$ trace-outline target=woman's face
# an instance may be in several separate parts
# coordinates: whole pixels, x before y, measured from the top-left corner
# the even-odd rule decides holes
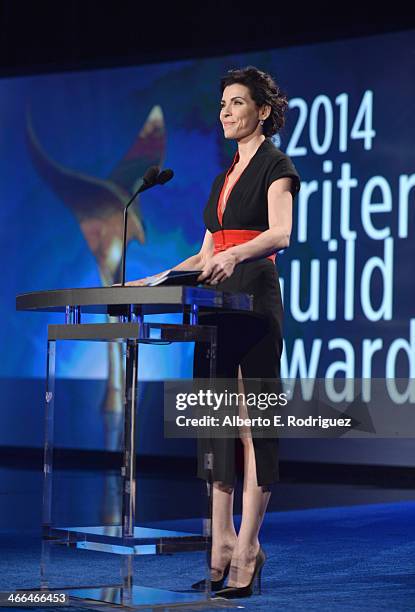
[[[261,133],[263,132],[259,123],[260,119],[264,119],[264,109],[258,108],[255,102],[251,97],[249,89],[244,85],[235,83],[224,88],[221,104],[220,119],[223,126],[225,138],[239,140],[252,134],[257,130]]]

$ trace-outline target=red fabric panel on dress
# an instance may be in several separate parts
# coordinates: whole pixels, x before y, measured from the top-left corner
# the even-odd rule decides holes
[[[220,226],[222,226],[222,222],[224,211],[226,206],[227,205],[223,206],[223,200],[227,185],[228,184],[229,176],[233,169],[235,165],[239,160],[239,154],[240,153],[236,152],[231,166],[226,174],[225,180],[220,193],[218,201],[217,214]],[[240,177],[238,177],[231,189],[227,195],[227,196],[226,204],[233,188],[238,181]]]
[[[230,247],[245,243],[263,232],[256,230],[232,230],[223,229],[212,234],[214,242],[214,254],[225,250]],[[237,179],[227,195],[225,206],[223,206],[223,201],[230,174],[236,164],[239,160],[239,153],[236,152],[231,166],[227,172],[218,200],[217,214],[219,223],[222,227],[223,215],[232,190],[238,181],[240,177]],[[274,263],[276,258],[276,253],[266,257]]]
[[[260,230],[227,230],[225,229],[212,233],[214,244],[214,255],[231,247],[246,243],[262,233]],[[276,253],[266,257],[275,263]]]

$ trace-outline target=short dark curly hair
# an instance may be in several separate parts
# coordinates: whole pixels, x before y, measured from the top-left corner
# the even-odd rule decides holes
[[[279,87],[270,74],[264,72],[253,66],[249,66],[239,69],[231,69],[221,80],[221,94],[227,86],[234,84],[241,84],[246,86],[249,90],[252,98],[259,108],[266,103],[272,108],[269,117],[264,121],[263,132],[266,137],[271,136],[279,132],[285,124],[285,115],[288,105],[288,100],[286,95]]]

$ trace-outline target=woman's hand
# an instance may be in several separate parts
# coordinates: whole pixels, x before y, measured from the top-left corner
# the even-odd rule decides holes
[[[207,262],[197,280],[205,283],[214,285],[230,277],[233,273],[237,263],[237,259],[230,249],[229,249],[212,256]]]

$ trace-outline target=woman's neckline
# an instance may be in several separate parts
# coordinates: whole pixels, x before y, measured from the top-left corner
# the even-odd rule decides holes
[[[250,163],[264,145],[267,141],[268,143],[268,138],[265,138],[260,144],[257,148],[252,156],[251,156],[246,164],[245,169],[247,168]],[[239,162],[241,158],[240,157],[239,148],[238,148],[235,154],[233,165],[234,165]],[[239,158],[235,161],[236,156]]]
[[[218,221],[220,226],[223,227],[223,218],[227,209],[229,200],[231,198],[233,190],[244,174],[245,174],[251,163],[260,150],[267,141],[269,139],[265,138],[261,143],[255,152],[246,165],[240,173],[236,180],[233,184],[230,189],[226,194],[226,199],[223,200],[224,207],[219,211],[221,207],[222,198],[224,198],[228,180],[230,176],[234,170],[237,163],[239,162],[239,158],[236,157],[239,156],[239,151],[236,151],[233,161],[230,167],[226,172],[223,185],[221,191],[219,195],[217,209],[217,215]]]

